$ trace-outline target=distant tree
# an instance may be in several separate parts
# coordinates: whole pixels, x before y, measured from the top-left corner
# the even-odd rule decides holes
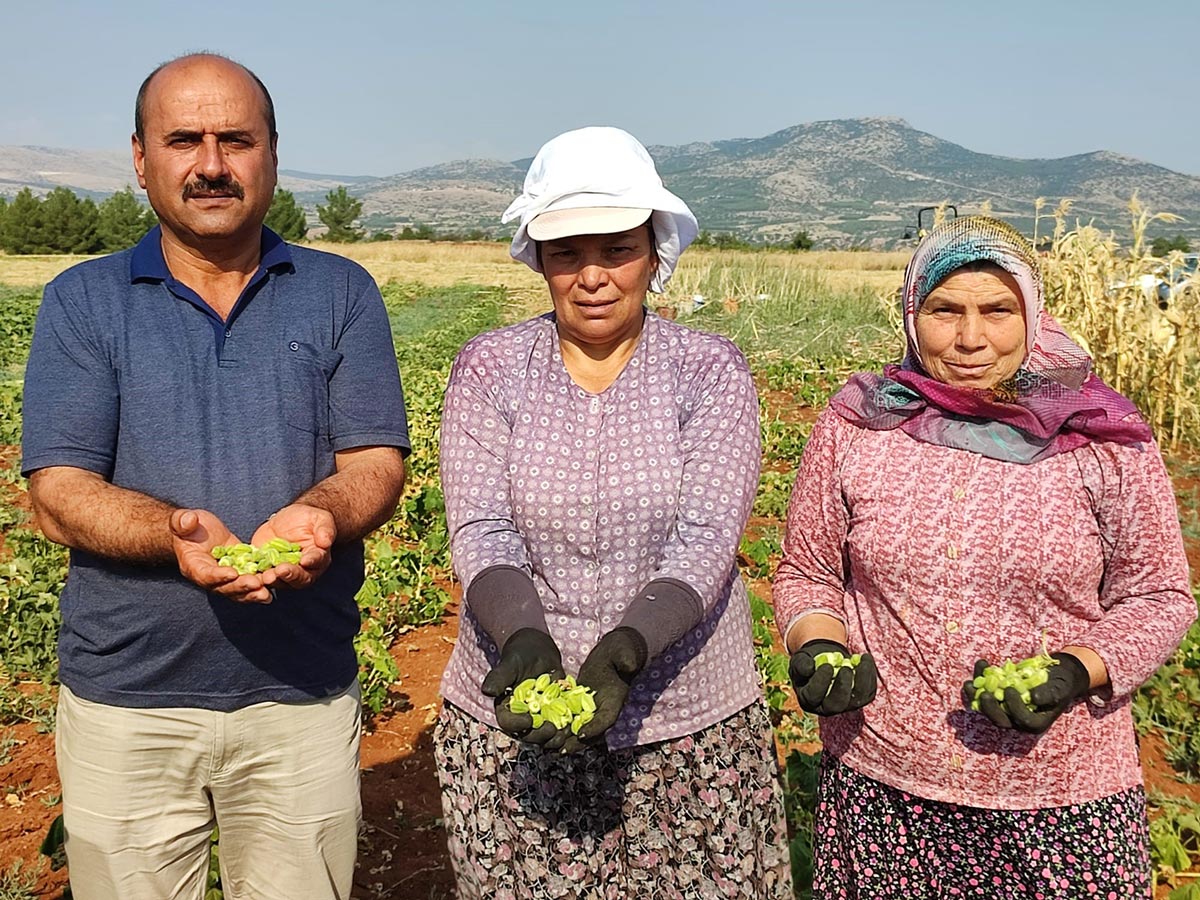
[[[158,221],[151,209],[142,206],[134,194],[132,188],[127,186],[99,203],[98,212],[97,233],[101,250],[105,252],[115,252],[135,245]]]
[[[1186,253],[1191,252],[1190,242],[1182,235],[1177,235],[1173,238],[1169,239],[1163,236],[1154,239],[1151,246],[1151,252],[1154,256],[1163,257],[1167,256],[1171,251],[1178,251]]]
[[[5,214],[6,214],[8,207],[8,199],[0,195],[0,236],[3,236]],[[2,238],[0,238],[0,250],[3,250]]]
[[[713,245],[713,239],[711,233],[706,230],[701,230],[696,238],[693,242],[693,246],[708,247]]]
[[[41,228],[41,242],[34,252],[81,254],[94,252],[100,249],[101,243],[97,235],[98,211],[95,203],[89,198],[81,199],[68,188],[60,186],[53,189],[42,201],[40,210]]]
[[[362,201],[350,196],[343,185],[327,193],[325,206],[317,205],[318,218],[328,229],[324,239],[335,242],[353,242],[362,239],[362,230],[352,227],[362,210]]]
[[[432,240],[436,239],[436,234],[433,228],[427,224],[421,223],[417,223],[415,228],[406,224],[397,236],[397,240]]]
[[[731,250],[735,249],[740,250],[745,250],[752,249],[752,245],[748,242],[740,238],[735,233],[718,233],[712,237],[712,245],[718,249]]]
[[[8,206],[4,216],[0,230],[0,248],[11,254],[28,254],[38,252],[37,248],[42,246],[41,202],[29,188],[23,188]]]
[[[806,230],[801,230],[793,237],[789,245],[792,250],[807,251],[812,249],[814,243]]]
[[[294,242],[302,240],[307,232],[307,221],[303,211],[296,202],[293,194],[288,190],[277,189],[274,196],[264,224],[282,237],[285,241]]]
[[[380,231],[373,232],[368,239],[371,242],[383,242],[395,240],[395,236],[392,232],[385,230],[378,230]]]

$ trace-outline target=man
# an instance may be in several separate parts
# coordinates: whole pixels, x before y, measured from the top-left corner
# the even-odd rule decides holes
[[[61,601],[60,692],[57,745],[72,888],[77,899],[201,898],[205,886],[210,831],[220,823],[222,878],[226,898],[344,898],[350,895],[359,818],[357,666],[352,641],[360,624],[354,596],[363,579],[362,537],[391,517],[402,488],[408,440],[400,382],[386,314],[378,290],[364,269],[342,258],[288,245],[262,225],[276,185],[276,130],[270,94],[249,70],[217,55],[176,58],[150,74],[138,95],[132,144],[135,170],[161,223],[136,248],[75,267],[47,285],[26,373],[23,461],[38,522],[48,537],[71,548],[71,569]],[[301,560],[249,576],[217,563],[210,549],[242,540],[259,546],[275,536],[300,544]]]

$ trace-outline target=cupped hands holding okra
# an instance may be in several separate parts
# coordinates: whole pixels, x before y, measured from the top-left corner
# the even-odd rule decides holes
[[[878,675],[871,653],[852,654],[842,642],[825,639],[814,639],[806,642],[792,654],[789,663],[789,675],[800,706],[806,711],[823,716],[836,715],[860,709],[874,700],[877,691]]]
[[[175,509],[168,520],[173,548],[181,575],[206,590],[237,602],[268,603],[273,599],[273,589],[280,585],[295,588],[309,587],[329,566],[331,548],[336,537],[336,527],[332,515],[325,510],[303,504],[293,504],[280,510],[256,530],[250,543],[259,548],[273,541],[285,541],[299,547],[299,561],[285,561],[259,572],[242,574],[230,565],[223,565],[211,554],[214,548],[236,545],[242,543],[214,513],[200,509]]]
[[[603,637],[581,666],[577,680],[564,674],[559,649],[549,634],[536,628],[522,628],[509,637],[503,646],[499,662],[484,679],[481,689],[485,695],[494,698],[497,724],[506,733],[526,743],[541,745],[545,750],[566,753],[578,752],[588,745],[601,745],[608,729],[616,722],[628,694],[630,684],[646,663],[647,651],[644,639],[631,628],[618,628]]]
[[[1072,652],[1049,654],[1043,650],[1042,654],[1018,661],[1008,660],[999,665],[990,665],[986,659],[979,659],[974,666],[973,677],[962,685],[962,699],[965,707],[981,713],[999,728],[1012,729],[1032,734],[1042,734],[1077,700],[1086,696],[1090,688],[1090,676],[1086,665]]]

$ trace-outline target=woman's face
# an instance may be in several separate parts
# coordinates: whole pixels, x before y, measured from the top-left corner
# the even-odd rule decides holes
[[[956,270],[929,293],[917,314],[916,331],[919,355],[922,366],[931,377],[949,385],[982,389],[992,388],[1014,375],[1025,359],[1026,322],[1018,285],[1011,274],[998,267],[989,266],[978,270]]]
[[[554,306],[560,334],[578,343],[601,347],[614,344],[640,333],[643,303],[658,262],[650,237],[650,227],[643,225],[623,233],[583,235],[545,241],[541,246],[541,262]]]

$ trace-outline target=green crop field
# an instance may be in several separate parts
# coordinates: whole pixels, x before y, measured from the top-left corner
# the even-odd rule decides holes
[[[750,358],[762,396],[763,472],[754,512],[739,558],[751,589],[757,654],[780,742],[798,896],[806,896],[811,874],[809,837],[818,748],[814,719],[797,713],[787,681],[787,664],[774,631],[767,583],[778,556],[788,492],[813,419],[849,373],[897,358],[901,345],[884,300],[900,285],[904,254],[781,254],[698,251],[689,253],[661,307],[685,324],[730,335]],[[437,433],[444,384],[455,352],[472,335],[543,310],[547,299],[537,277],[506,259],[504,247],[408,244],[338,248],[365,264],[381,282],[401,368],[414,447],[405,492],[394,519],[367,539],[367,581],[358,596],[364,622],[357,642],[367,727],[386,719],[400,701],[397,642],[439,622],[456,597],[449,561],[444,513],[437,477]],[[29,729],[52,730],[58,595],[66,577],[66,553],[32,528],[20,471],[21,378],[42,284],[70,261],[61,258],[15,259],[0,256],[0,665],[0,798],[22,795],[9,764]],[[1193,628],[1183,646],[1141,692],[1134,705],[1138,729],[1161,743],[1170,777],[1156,779],[1152,800],[1152,836],[1159,895],[1200,900],[1195,873],[1200,861],[1200,741],[1200,630]],[[1197,449],[1185,442],[1167,453],[1193,558],[1200,543]],[[32,874],[50,865],[47,861],[0,852],[0,900],[34,898]],[[221,895],[215,874],[210,896]]]

